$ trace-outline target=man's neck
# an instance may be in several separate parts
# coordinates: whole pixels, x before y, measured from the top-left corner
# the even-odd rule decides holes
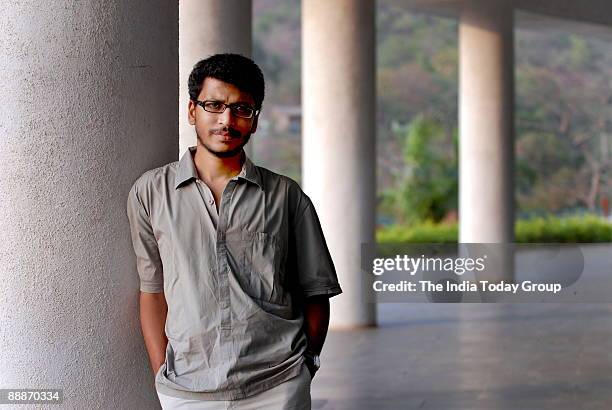
[[[213,183],[227,180],[239,174],[246,158],[243,150],[238,154],[232,157],[224,158],[220,158],[209,152],[205,147],[198,143],[193,159],[198,175],[203,181]]]

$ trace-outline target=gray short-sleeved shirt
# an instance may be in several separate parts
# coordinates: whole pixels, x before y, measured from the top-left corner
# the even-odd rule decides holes
[[[254,165],[246,158],[240,174],[230,180],[223,191],[218,212],[210,188],[198,178],[193,159],[194,147],[190,147],[181,160],[146,172],[136,181],[129,192],[127,208],[141,291],[152,293],[164,292],[168,307],[165,331],[168,338],[165,361],[156,376],[156,388],[162,393],[177,397],[210,400],[233,400],[250,396],[273,387],[299,374],[307,339],[303,330],[303,302],[305,297],[320,295],[333,296],[342,293],[313,203],[294,180]]]

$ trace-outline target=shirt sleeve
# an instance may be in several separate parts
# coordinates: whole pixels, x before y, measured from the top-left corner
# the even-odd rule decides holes
[[[337,275],[320,225],[318,217],[310,199],[304,194],[306,206],[297,217],[295,228],[296,258],[299,284],[305,298],[318,295],[326,295],[330,298],[343,292],[338,283]]]
[[[136,182],[132,187],[128,195],[127,206],[127,212],[131,233],[131,237],[136,259],[137,270],[140,278],[140,291],[148,293],[159,293],[163,292],[163,269],[157,242],[154,235],[149,216],[138,194]]]

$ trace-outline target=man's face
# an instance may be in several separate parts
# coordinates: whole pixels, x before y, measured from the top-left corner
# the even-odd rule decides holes
[[[217,157],[225,158],[234,156],[240,153],[244,145],[249,141],[250,135],[256,131],[257,123],[257,117],[248,119],[235,116],[228,107],[223,113],[212,113],[205,111],[203,107],[189,100],[188,111],[189,124],[194,125],[198,141],[204,148]],[[213,100],[228,104],[241,103],[255,107],[255,101],[250,94],[242,91],[233,85],[208,76],[204,81],[201,91],[198,97],[199,101]]]

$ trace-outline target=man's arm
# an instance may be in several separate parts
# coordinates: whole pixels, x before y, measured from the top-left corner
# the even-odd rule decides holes
[[[327,295],[320,295],[306,298],[304,312],[304,328],[308,341],[307,351],[317,355],[321,353],[328,329],[330,309],[329,304],[329,299]],[[312,377],[314,377],[316,370],[308,360],[306,363],[309,368]]]
[[[327,333],[329,323],[330,309],[329,298],[342,293],[328,247],[327,246],[319,220],[311,200],[298,187],[298,194],[301,198],[299,206],[301,210],[296,212],[296,219],[294,223],[294,236],[291,241],[295,255],[295,267],[297,271],[298,286],[303,296],[304,329],[308,344],[305,356],[305,363],[308,367],[313,378],[316,371],[316,360],[322,349]]]
[[[139,194],[139,187],[146,192],[141,185],[142,180],[138,179],[131,188],[127,200],[127,214],[130,225],[131,236],[136,258],[136,263],[140,281],[140,319],[143,336],[153,372],[156,374],[165,359],[165,352],[167,344],[167,339],[165,333],[165,325],[167,313],[167,306],[164,293],[163,266],[154,232],[148,212],[145,208],[145,202]]]
[[[165,333],[165,326],[167,311],[167,306],[164,293],[148,293],[140,291],[140,317],[142,332],[153,372],[155,375],[165,360],[165,353],[168,340]]]

